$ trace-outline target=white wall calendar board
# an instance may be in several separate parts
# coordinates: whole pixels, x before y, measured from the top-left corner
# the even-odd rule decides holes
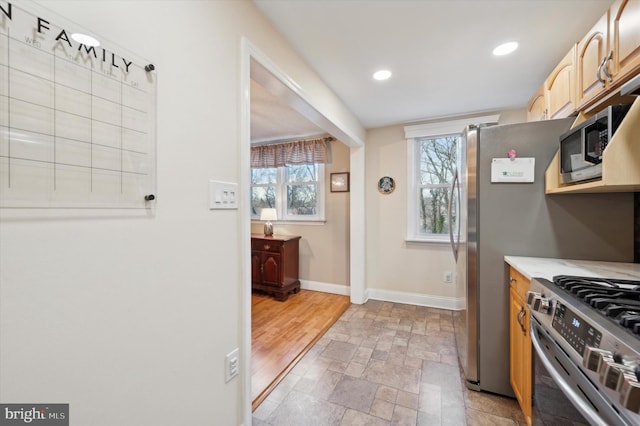
[[[156,187],[156,73],[150,62],[140,58],[82,28],[31,2],[14,3],[0,0],[0,207],[113,208],[150,208],[154,202]],[[100,42],[99,47],[75,40],[74,33],[90,34]]]

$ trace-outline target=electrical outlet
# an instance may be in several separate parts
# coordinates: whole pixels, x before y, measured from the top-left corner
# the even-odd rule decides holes
[[[446,283],[452,283],[452,272],[450,271],[446,271],[445,273],[444,271],[443,281]]]
[[[228,382],[233,378],[238,375],[239,371],[239,348],[236,348],[231,352],[226,355],[225,360],[225,381]]]

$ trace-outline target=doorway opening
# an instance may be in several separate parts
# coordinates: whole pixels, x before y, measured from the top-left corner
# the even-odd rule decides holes
[[[347,258],[351,302],[364,303],[364,237],[364,226],[362,220],[358,220],[354,229],[354,214],[363,217],[364,205],[363,191],[359,190],[364,174],[364,149],[360,141],[351,137],[339,126],[330,121],[301,96],[300,88],[245,39],[243,40],[242,77],[241,170],[241,198],[246,201],[241,206],[242,227],[241,234],[243,250],[243,333],[244,349],[243,357],[244,371],[248,373],[251,367],[251,319],[252,306],[250,244],[251,229],[250,210],[246,203],[250,196],[250,169],[249,164],[251,136],[251,85],[253,80],[284,103],[315,124],[325,132],[332,135],[348,147],[349,157],[348,163],[350,168],[355,164],[359,166],[358,173],[352,174],[351,189],[349,196],[349,212],[344,219],[347,223],[349,248]],[[244,418],[250,422],[252,409],[251,384],[251,374],[245,374],[243,383],[244,405]],[[355,248],[359,254],[356,259],[353,255]]]

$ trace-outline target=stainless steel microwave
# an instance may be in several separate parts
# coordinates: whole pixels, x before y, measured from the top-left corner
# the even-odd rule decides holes
[[[560,174],[562,183],[571,183],[600,178],[602,174],[602,155],[607,145],[630,108],[631,104],[609,106],[575,127],[560,136]]]

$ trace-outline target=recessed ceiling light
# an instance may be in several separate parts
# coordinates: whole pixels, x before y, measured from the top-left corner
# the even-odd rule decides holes
[[[493,49],[493,54],[496,56],[501,56],[506,55],[513,52],[514,51],[518,48],[518,43],[516,42],[509,42],[502,44]]]
[[[71,33],[71,38],[77,42],[90,47],[96,47],[100,45],[99,41],[93,37],[85,34],[79,33],[73,33],[72,35]]]
[[[387,70],[378,70],[380,71],[376,71],[373,75],[373,78],[380,81],[389,79],[390,78],[392,74],[391,71]]]

